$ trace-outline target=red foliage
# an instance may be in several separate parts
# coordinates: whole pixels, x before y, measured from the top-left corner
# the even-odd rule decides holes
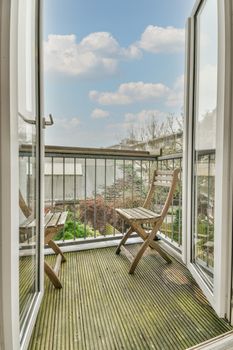
[[[96,199],[93,198],[80,201],[79,210],[79,219],[81,222],[85,222],[94,229],[98,230],[102,234],[106,233],[106,224],[109,224],[114,227],[121,232],[122,230],[122,221],[115,211],[114,208],[124,207],[123,203],[122,200],[116,199],[114,203],[114,201],[105,201],[102,196],[97,196]],[[133,202],[132,199],[127,198],[124,202],[128,204],[124,206],[127,207],[131,207],[141,205],[140,200],[135,199]]]

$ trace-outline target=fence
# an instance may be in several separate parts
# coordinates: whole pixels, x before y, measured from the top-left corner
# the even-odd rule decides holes
[[[44,166],[45,178],[45,210],[59,211],[64,209],[69,211],[68,218],[65,226],[55,239],[72,245],[80,239],[102,237],[106,239],[111,238],[120,233],[125,232],[126,224],[116,214],[114,209],[118,207],[124,207],[141,206],[145,199],[154,169],[173,169],[177,167],[182,168],[182,155],[171,155],[163,157],[143,151],[128,151],[108,149],[96,149],[57,147],[47,146],[45,150],[45,162]],[[173,202],[161,231],[161,236],[180,250],[182,243],[182,184],[180,183],[174,197]],[[25,184],[25,197],[30,207],[31,160],[30,155],[25,149],[21,154],[21,164],[25,164],[25,170],[28,176],[27,184]],[[160,210],[165,195],[160,189],[154,203],[154,210]]]

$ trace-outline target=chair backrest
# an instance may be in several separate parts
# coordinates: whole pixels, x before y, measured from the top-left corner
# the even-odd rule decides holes
[[[169,188],[169,190],[164,204],[162,210],[160,214],[161,216],[162,221],[166,215],[171,204],[178,180],[179,180],[179,174],[180,170],[181,169],[177,168],[173,170],[155,170],[153,174],[151,186],[144,204],[144,208],[148,208],[151,203],[153,197],[156,186]]]
[[[169,171],[171,170],[156,170],[155,173],[155,177],[154,186],[168,187],[169,189],[165,203],[161,212],[161,217],[163,218],[165,217],[172,202],[177,183],[179,179],[179,175],[180,169],[176,168],[176,169]]]

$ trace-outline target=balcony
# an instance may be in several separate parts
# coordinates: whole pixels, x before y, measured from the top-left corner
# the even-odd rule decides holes
[[[116,216],[114,209],[118,207],[128,207],[142,205],[146,195],[153,169],[173,169],[179,166],[182,176],[182,154],[168,155],[162,156],[159,151],[153,154],[143,151],[125,151],[105,149],[56,148],[50,146],[45,149],[45,208],[53,211],[68,210],[69,214],[65,227],[54,238],[66,253],[67,262],[62,265],[60,277],[63,285],[62,290],[55,290],[46,277],[45,294],[29,348],[34,349],[52,348],[57,349],[167,349],[178,350],[185,349],[229,331],[231,328],[225,320],[218,318],[188,270],[181,262],[182,246],[182,181],[180,181],[166,219],[159,234],[161,246],[172,255],[172,264],[168,265],[153,251],[141,260],[134,276],[128,274],[129,263],[123,255],[115,256],[115,246],[127,228],[127,224]],[[213,251],[211,247],[211,212],[206,210],[205,202],[211,203],[211,189],[210,182],[213,157],[210,153],[201,155],[199,175],[203,177],[200,186],[203,191],[203,201],[201,214],[207,213],[208,217],[200,221],[205,234],[199,246],[199,261],[211,277],[213,265]],[[21,244],[21,303],[27,302],[26,294],[30,291],[30,277],[34,272],[30,268],[30,257],[27,263],[27,247],[33,243],[29,240]],[[31,168],[32,159],[25,145],[21,150],[21,164],[26,169],[27,177],[24,196],[30,204]],[[165,195],[159,188],[152,207],[156,210],[160,211]],[[132,252],[136,250],[140,238],[134,235],[129,243]],[[45,248],[46,260],[53,266],[55,258],[50,250]]]
[[[56,291],[46,277],[45,294],[30,344],[29,349],[135,349],[151,349],[182,350],[219,335],[232,329],[225,321],[218,318],[186,268],[174,259],[169,266],[158,256],[148,255],[142,259],[134,275],[128,275],[129,265],[127,259],[122,256],[116,256],[113,247],[108,248],[66,253],[67,261],[62,267],[61,278],[64,288]],[[52,265],[55,260],[54,256],[50,256],[46,258]],[[131,251],[137,249],[137,245],[131,245]]]

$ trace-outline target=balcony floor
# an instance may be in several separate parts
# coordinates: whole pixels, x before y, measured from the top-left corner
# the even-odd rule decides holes
[[[148,255],[141,260],[133,276],[128,274],[129,262],[123,255],[116,256],[114,247],[107,248],[66,254],[67,262],[62,265],[61,274],[63,289],[56,291],[46,277],[44,298],[30,343],[29,349],[62,350],[106,350],[117,349],[134,350],[147,349],[170,350],[182,350],[228,331],[232,328],[223,320],[219,319],[209,304],[187,269],[173,258],[172,264],[167,264],[155,253]],[[55,260],[55,256],[48,256],[48,260],[52,265]],[[134,245],[129,247],[133,251],[138,247]]]

